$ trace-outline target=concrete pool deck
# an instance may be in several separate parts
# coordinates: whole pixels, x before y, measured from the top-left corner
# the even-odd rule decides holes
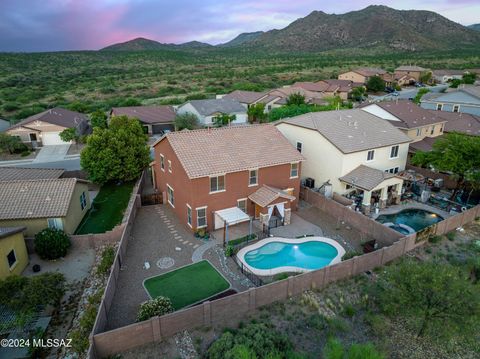
[[[445,219],[452,216],[452,214],[427,204],[422,203],[414,201],[415,202],[410,202],[405,204],[393,205],[379,211],[379,213],[372,213],[371,218],[376,220],[380,215],[386,215],[395,214],[408,209],[416,209],[423,210],[434,213],[440,216]]]
[[[256,268],[248,264],[245,259],[245,255],[249,252],[256,250],[272,242],[283,243],[296,245],[308,242],[319,242],[328,244],[336,249],[337,255],[324,267],[341,262],[341,259],[346,252],[344,248],[339,243],[332,239],[324,237],[315,237],[290,238],[272,237],[260,241],[241,249],[237,254],[238,259],[242,262],[244,266],[256,275],[263,276],[270,276],[285,272],[307,272],[312,270],[316,270],[321,268],[310,269],[292,266],[284,266],[268,269],[262,269]]]

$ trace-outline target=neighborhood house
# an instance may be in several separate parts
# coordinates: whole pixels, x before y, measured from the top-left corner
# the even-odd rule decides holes
[[[125,116],[138,119],[144,127],[146,133],[150,135],[153,134],[163,134],[165,130],[172,131],[174,130],[174,124],[176,113],[172,106],[134,106],[132,107],[113,107],[110,113],[110,116]]]
[[[235,120],[230,123],[235,124],[243,124],[247,122],[247,117],[246,108],[239,102],[235,100],[227,98],[222,98],[220,99],[192,100],[178,107],[177,112],[180,115],[190,113],[195,115],[201,125],[213,125],[215,117],[224,114],[232,116],[235,115]]]
[[[259,220],[263,225],[268,225],[272,216],[280,218],[284,225],[290,223],[291,210],[296,210],[299,194],[302,156],[272,124],[248,126],[236,126],[169,133],[154,144],[155,158],[153,169],[155,187],[165,198],[164,202],[170,206],[183,223],[193,230],[205,228],[209,231],[247,221],[252,217]]]
[[[308,187],[323,189],[328,196],[330,191],[343,195],[359,194],[362,198],[361,206],[364,212],[370,212],[372,205],[382,207],[389,203],[399,203],[403,182],[396,174],[405,169],[410,138],[387,121],[359,109],[352,110],[332,111],[310,113],[280,121],[276,126],[284,135],[304,156],[306,160],[302,169],[302,179]]]
[[[84,135],[89,129],[88,119],[86,115],[61,108],[53,108],[27,118],[6,130],[6,133],[13,136],[17,136],[25,143],[30,145],[34,148],[40,146],[67,144],[58,136],[62,131],[68,128],[75,128],[78,135]]]
[[[11,275],[20,275],[27,265],[28,263],[28,255],[23,233],[26,227],[0,227],[0,281]]]
[[[421,100],[421,107],[426,109],[449,112],[453,112],[468,113],[473,115],[480,116],[480,86],[468,85],[464,85],[456,90],[444,93],[428,93],[423,96]]]

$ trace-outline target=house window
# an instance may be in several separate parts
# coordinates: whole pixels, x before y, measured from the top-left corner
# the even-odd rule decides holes
[[[167,183],[167,199],[169,203],[173,208],[174,206],[174,191],[172,187],[170,187]]]
[[[47,218],[48,228],[50,228],[54,229],[63,230],[63,223],[61,218]]]
[[[390,168],[389,170],[385,170],[385,172],[389,172],[390,173],[395,174],[399,172],[399,167],[394,167],[396,168]]]
[[[296,148],[301,154],[302,152],[303,146],[302,142],[297,141],[296,144]]]
[[[374,159],[374,155],[375,151],[374,150],[370,150],[369,152],[368,150],[367,157],[367,161],[373,161]]]
[[[442,111],[443,107],[443,104],[437,104],[437,108],[436,106],[437,111]]]
[[[86,206],[87,206],[86,193],[84,192],[83,191],[80,197],[81,210],[83,211]]]
[[[291,163],[290,176],[290,178],[294,178],[298,177],[298,163]]]
[[[221,176],[211,177],[210,180],[210,191],[211,193],[215,192],[224,191],[225,189],[225,176],[223,175]]]
[[[192,226],[192,211],[191,207],[187,204],[187,222],[190,227]]]
[[[165,169],[165,159],[163,154],[160,154],[160,167],[163,172]]]
[[[443,133],[443,129],[444,125],[442,124],[440,128],[440,133]]]
[[[37,141],[37,137],[36,133],[31,133],[29,134],[30,140],[30,141],[34,142]]]
[[[434,124],[431,128],[430,134],[433,135],[435,130],[435,126]]]
[[[391,149],[390,158],[396,158],[398,157],[399,147],[397,144],[396,146],[392,146]]]
[[[198,208],[196,209],[197,215],[197,228],[202,228],[207,226],[206,209],[206,207],[201,207],[203,208]]]
[[[416,132],[416,136],[419,137],[421,134],[421,130],[419,127]]]
[[[254,186],[258,184],[258,170],[256,169],[254,170],[250,170],[249,173],[249,186]]]
[[[246,213],[247,209],[246,211],[247,200],[245,199],[241,199],[237,200],[237,207],[242,210],[242,211]]]
[[[454,105],[453,108],[453,112],[459,112],[459,107],[461,106],[457,105]]]
[[[171,174],[172,172],[172,164],[170,160],[168,160],[168,170]]]
[[[16,252],[12,249],[8,254],[7,256],[8,266],[9,264],[9,269],[12,269],[15,265],[17,263],[17,259],[15,253]]]

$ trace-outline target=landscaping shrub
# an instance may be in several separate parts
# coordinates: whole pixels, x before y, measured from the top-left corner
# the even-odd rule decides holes
[[[229,244],[229,245],[226,246],[225,251],[225,255],[226,257],[230,257],[234,255],[235,254],[235,250],[233,246]]]
[[[250,234],[252,235],[248,235],[232,240],[231,239],[228,243],[233,246],[235,246],[244,242],[249,241],[255,240],[258,237],[254,234]]]
[[[447,235],[446,235],[448,240],[450,241],[454,241],[456,236],[456,232],[454,231],[450,231],[452,232],[447,233]]]
[[[356,256],[361,256],[362,254],[361,252],[353,250],[350,250],[346,252],[342,258],[344,261],[352,258]]]
[[[324,348],[323,355],[324,359],[384,359],[385,357],[375,349],[375,347],[371,343],[361,344],[352,344],[347,351],[344,346],[338,339],[330,338]]]
[[[70,238],[62,230],[51,228],[46,228],[40,232],[35,235],[34,244],[35,250],[42,259],[52,260],[65,256],[67,252],[71,245]]]
[[[279,358],[277,359],[290,358],[292,351],[292,345],[288,337],[277,331],[272,325],[265,323],[251,323],[238,330],[228,330],[217,340],[208,349],[206,357],[212,359],[239,358],[239,353],[248,353],[248,356],[244,357],[240,356],[240,358]]]
[[[170,298],[160,296],[154,299],[149,300],[141,304],[137,316],[137,322],[143,321],[155,316],[161,316],[170,313],[174,311]]]
[[[109,273],[114,261],[115,255],[115,251],[113,247],[109,246],[102,251],[101,259],[100,263],[97,268],[97,274],[101,275],[105,275]]]
[[[442,240],[442,236],[436,235],[432,235],[434,236],[430,236],[428,239],[429,242],[434,244],[440,242]]]

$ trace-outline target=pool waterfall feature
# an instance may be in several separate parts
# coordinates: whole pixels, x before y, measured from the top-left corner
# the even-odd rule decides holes
[[[260,276],[269,276],[285,272],[303,272],[320,269],[329,265],[340,262],[342,257],[345,253],[345,249],[337,242],[331,239],[323,237],[306,237],[294,239],[275,237],[271,237],[241,249],[237,255],[238,259],[254,274]]]
[[[437,214],[426,210],[414,208],[406,209],[392,214],[379,215],[375,220],[405,235],[412,234],[443,220],[444,218]]]

